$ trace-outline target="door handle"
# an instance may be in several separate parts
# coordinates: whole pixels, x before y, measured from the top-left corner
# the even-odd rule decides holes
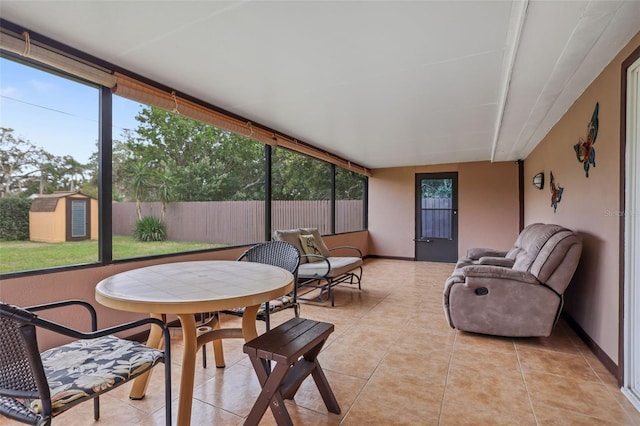
[[[422,242],[431,243],[432,241],[431,239],[417,238],[413,240],[415,241],[413,242]]]

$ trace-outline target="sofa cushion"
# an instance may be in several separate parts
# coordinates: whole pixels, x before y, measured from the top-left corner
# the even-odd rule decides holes
[[[324,278],[328,268],[327,261],[329,264],[331,269],[327,278],[335,278],[344,274],[362,265],[362,259],[358,257],[330,257],[325,261],[316,262],[300,265],[298,272],[298,276],[305,279],[312,278]]]
[[[330,257],[330,252],[328,248],[325,244],[317,228],[301,228],[300,231],[301,235],[313,235],[314,238],[322,256],[326,257]]]
[[[303,250],[306,255],[313,255],[306,257],[307,262],[315,262],[323,260],[321,256],[323,255],[318,247],[316,239],[313,235],[309,234],[310,235],[301,235],[299,237]]]
[[[285,241],[295,246],[298,250],[300,254],[300,264],[307,263],[307,258],[301,244],[300,237],[301,233],[299,229],[292,229],[290,230],[275,230],[274,235],[276,240]]]

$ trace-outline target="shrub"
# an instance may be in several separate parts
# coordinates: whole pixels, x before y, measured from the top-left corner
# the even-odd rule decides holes
[[[25,198],[13,197],[4,197],[0,199],[0,239],[9,240],[29,240],[29,211],[33,200]]]
[[[159,218],[152,216],[146,216],[136,221],[134,232],[134,237],[140,241],[164,241],[166,238],[166,230],[164,225]]]

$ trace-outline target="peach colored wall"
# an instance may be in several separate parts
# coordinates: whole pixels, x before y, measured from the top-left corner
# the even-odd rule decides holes
[[[198,260],[236,260],[247,247],[240,247],[212,252],[188,254],[159,259],[127,262],[104,266],[99,266],[30,276],[11,278],[3,278],[0,282],[0,301],[21,306],[26,306],[60,300],[73,299],[87,300],[95,306],[98,312],[99,326],[101,328],[137,319],[142,316],[136,314],[113,310],[102,306],[95,302],[94,292],[95,286],[99,281],[114,274],[136,268],[162,263]],[[88,316],[79,308],[71,308],[58,311],[53,314],[42,314],[43,317],[50,318],[63,324],[88,330],[89,324]],[[367,254],[367,231],[322,237],[329,248],[344,245],[355,245]],[[64,342],[60,337],[43,332],[39,342],[42,350]]]
[[[545,173],[545,188],[541,191],[530,185],[525,186],[525,223],[539,222],[558,223],[582,234],[584,244],[583,254],[576,274],[565,295],[565,310],[614,362],[618,363],[619,297],[619,265],[623,255],[619,252],[620,154],[620,140],[621,64],[640,44],[640,35],[636,35],[592,83],[552,129],[543,140],[525,160],[525,182],[531,182],[533,175],[541,171]],[[595,145],[596,157],[596,167],[591,167],[588,179],[581,164],[577,161],[573,146],[581,138],[586,138],[587,125],[591,118],[596,102],[599,102],[599,129]],[[550,206],[549,171],[554,173],[557,184],[565,189],[555,214]]]
[[[429,166],[376,169],[369,181],[369,250],[372,255],[411,258],[415,258],[415,174],[422,173],[458,172],[459,241],[458,252],[462,256],[469,247],[486,246],[501,249],[507,249],[511,247],[519,231],[518,178],[518,169],[515,162],[472,162]]]

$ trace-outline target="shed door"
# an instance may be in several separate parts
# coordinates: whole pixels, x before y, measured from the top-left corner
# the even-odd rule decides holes
[[[90,216],[89,211],[90,206],[89,199],[83,199],[69,198],[67,204],[67,240],[70,241],[85,240],[90,238],[89,231],[90,227],[89,220]]]

